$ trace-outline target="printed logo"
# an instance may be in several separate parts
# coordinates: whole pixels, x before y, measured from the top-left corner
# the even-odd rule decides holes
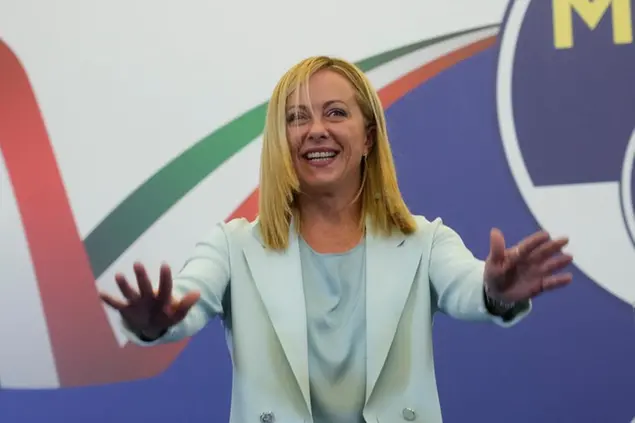
[[[540,225],[551,232],[569,235],[576,266],[598,284],[623,301],[635,304],[635,191],[633,162],[635,158],[635,55],[632,0],[561,0],[545,1],[516,0],[510,6],[501,36],[497,80],[497,107],[502,140],[511,171],[526,203]]]

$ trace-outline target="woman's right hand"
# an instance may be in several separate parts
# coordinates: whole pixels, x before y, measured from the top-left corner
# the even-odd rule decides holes
[[[200,294],[196,292],[187,294],[179,301],[174,300],[172,296],[172,279],[170,267],[162,264],[160,271],[159,290],[155,293],[146,271],[143,265],[135,262],[134,269],[139,290],[134,290],[127,281],[124,275],[119,273],[115,278],[121,292],[127,301],[120,301],[104,293],[100,293],[100,298],[109,306],[119,311],[123,319],[131,331],[144,338],[155,339],[161,336],[167,329],[183,320],[193,305],[198,301]]]

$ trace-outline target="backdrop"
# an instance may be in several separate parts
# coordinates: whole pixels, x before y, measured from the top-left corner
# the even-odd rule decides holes
[[[533,315],[513,330],[436,318],[435,352],[444,421],[620,423],[635,417],[635,172],[635,55],[632,0],[487,0],[404,0],[369,9],[363,0],[303,2],[279,0],[241,2],[117,0],[107,2],[0,0],[0,416],[1,423],[56,422],[227,421],[232,368],[218,321],[193,338],[179,344],[142,350],[127,343],[114,324],[115,316],[98,302],[97,289],[115,292],[114,272],[131,272],[132,261],[141,260],[156,274],[161,260],[179,268],[197,239],[217,220],[256,215],[259,153],[266,101],[278,78],[291,64],[308,55],[327,53],[353,60],[364,69],[380,92],[385,107],[401,186],[411,209],[431,219],[440,216],[460,233],[478,256],[486,257],[491,226],[501,227],[510,244],[542,227],[558,235],[570,235],[575,282],[567,289],[536,300]],[[443,158],[431,163],[425,155]]]

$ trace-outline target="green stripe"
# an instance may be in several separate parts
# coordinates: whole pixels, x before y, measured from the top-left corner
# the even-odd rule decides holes
[[[172,160],[124,199],[86,238],[84,242],[94,275],[98,277],[134,242],[166,212],[224,162],[230,158],[258,137],[263,132],[267,101],[250,110],[197,142],[183,153]],[[494,28],[499,25],[488,25],[482,27],[461,31],[408,45],[364,59],[356,63],[363,71],[367,72],[395,59],[425,47],[459,36],[490,28]]]
[[[420,49],[457,37],[486,29],[498,28],[499,24],[493,24],[456,32],[411,44],[369,57],[358,62],[356,64],[359,68],[365,72],[369,71],[379,66]]]

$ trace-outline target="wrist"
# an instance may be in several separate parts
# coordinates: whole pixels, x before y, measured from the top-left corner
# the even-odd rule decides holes
[[[517,304],[516,302],[511,302],[501,299],[496,296],[492,294],[487,283],[485,283],[483,288],[483,292],[485,304],[488,311],[493,314],[498,316],[502,316],[506,314],[515,308]]]
[[[145,342],[150,342],[154,341],[158,339],[167,333],[168,329],[161,329],[147,328],[141,329],[134,326],[129,323],[126,319],[122,319],[122,322],[125,328],[141,340]]]
[[[142,340],[145,342],[151,342],[156,340],[162,337],[167,331],[167,329],[155,330],[157,329],[147,329],[145,330],[141,330],[137,332],[137,336]]]

